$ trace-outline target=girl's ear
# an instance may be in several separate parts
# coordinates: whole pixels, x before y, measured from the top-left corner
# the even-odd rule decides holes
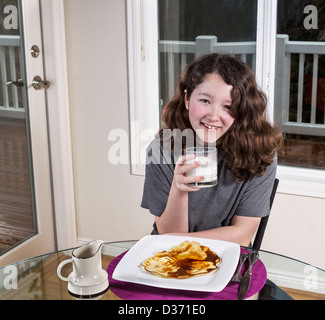
[[[189,103],[187,95],[187,91],[185,88],[184,93],[185,108],[188,110],[189,110]]]

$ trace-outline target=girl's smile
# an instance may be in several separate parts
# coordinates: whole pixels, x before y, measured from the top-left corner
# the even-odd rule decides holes
[[[233,123],[234,119],[231,112],[232,99],[231,94],[233,87],[225,83],[221,76],[216,73],[211,73],[206,76],[201,84],[196,87],[188,99],[187,90],[184,91],[185,95],[185,106],[188,111],[189,109],[189,119],[192,126],[201,141],[206,144],[213,144],[222,136],[226,133]]]

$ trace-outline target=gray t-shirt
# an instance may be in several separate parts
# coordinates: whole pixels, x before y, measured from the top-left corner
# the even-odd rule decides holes
[[[233,215],[256,217],[263,217],[269,215],[270,211],[270,197],[276,174],[277,159],[275,158],[262,177],[251,175],[247,181],[241,182],[236,182],[222,159],[222,152],[218,152],[218,186],[207,188],[203,188],[196,192],[189,192],[188,200],[189,228],[189,232],[201,231],[230,225]],[[146,174],[142,201],[141,206],[149,210],[154,216],[159,216],[164,212],[167,202],[173,178],[173,174],[176,162],[173,153],[161,147],[159,138],[152,141],[147,150],[147,155]],[[158,234],[155,222],[152,234]]]

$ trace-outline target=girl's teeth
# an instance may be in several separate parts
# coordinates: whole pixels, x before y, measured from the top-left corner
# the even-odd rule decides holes
[[[209,129],[215,129],[218,127],[211,126],[207,124],[205,124],[203,125]]]

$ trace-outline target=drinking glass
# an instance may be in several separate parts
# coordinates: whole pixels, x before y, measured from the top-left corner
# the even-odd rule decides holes
[[[218,171],[217,148],[211,147],[192,147],[185,149],[185,155],[195,154],[196,156],[194,159],[188,160],[184,163],[188,164],[192,164],[195,162],[199,162],[200,166],[186,172],[186,177],[191,177],[204,176],[204,180],[199,182],[188,183],[187,185],[191,187],[196,187],[200,188],[211,187],[216,186],[218,182],[218,178],[217,175]]]

